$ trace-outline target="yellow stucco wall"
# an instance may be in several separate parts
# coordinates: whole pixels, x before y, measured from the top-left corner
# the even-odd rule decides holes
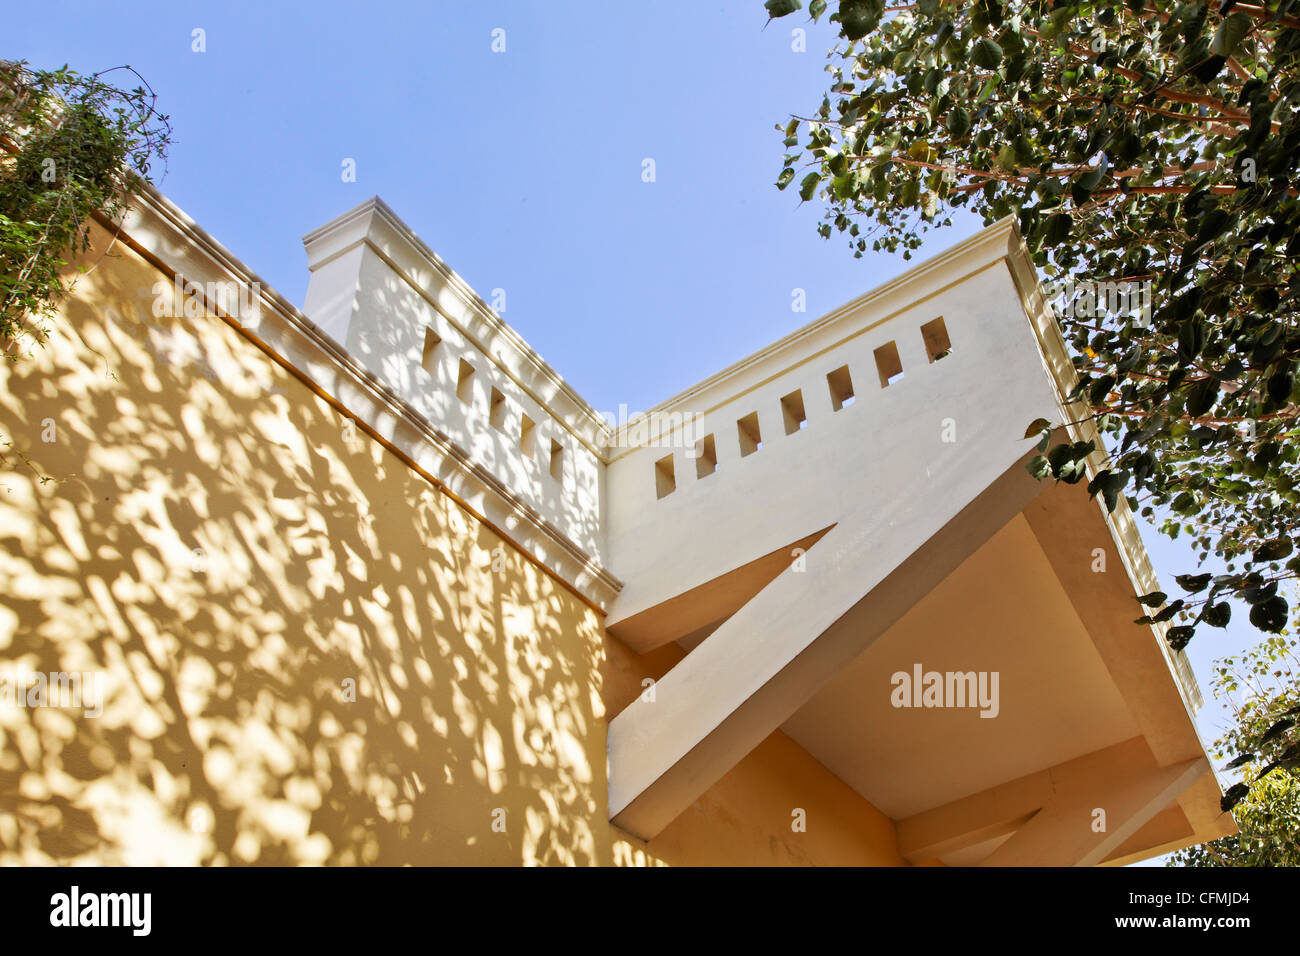
[[[0,368],[0,481],[0,678],[20,672],[98,672],[103,715],[89,718],[75,708],[0,706],[0,863],[651,863],[900,863],[890,823],[784,736],[770,738],[648,847],[608,826],[605,790],[606,706],[626,704],[647,665],[604,634],[599,615],[237,332],[217,318],[155,318],[151,309],[161,272],[119,242],[75,287],[46,346]],[[807,809],[807,833],[790,830],[794,807]]]

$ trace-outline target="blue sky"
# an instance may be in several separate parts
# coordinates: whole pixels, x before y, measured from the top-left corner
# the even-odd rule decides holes
[[[843,243],[816,236],[817,209],[773,188],[784,151],[774,125],[820,104],[830,29],[793,16],[767,27],[760,0],[713,4],[541,3],[523,2],[397,4],[133,3],[40,4],[8,13],[2,55],[89,71],[129,63],[157,89],[176,130],[163,191],[288,299],[301,304],[308,276],[300,236],[376,193],[485,298],[494,287],[507,292],[506,319],[598,409],[646,408],[902,271],[902,259],[854,260]],[[808,27],[808,53],[792,52],[791,28]],[[807,314],[791,312],[792,288],[807,289]],[[356,159],[357,182],[342,182],[343,159]],[[191,52],[191,32],[206,31],[206,53]],[[505,29],[505,53],[491,51],[495,28]],[[641,181],[645,158],[655,160],[656,182]]]
[[[10,5],[0,57],[93,72],[128,63],[145,75],[173,120],[174,142],[162,190],[280,293],[301,305],[308,276],[300,236],[376,193],[485,298],[497,287],[506,290],[505,318],[597,409],[644,409],[903,271],[908,263],[887,254],[855,260],[839,237],[824,242],[814,233],[818,209],[772,187],[784,154],[775,125],[820,103],[831,28],[797,15],[767,25],[760,1],[639,3],[579,2],[381,3],[54,3]],[[1230,632],[1203,632],[1190,654],[1208,699],[1210,660],[1256,641],[1239,607]],[[1163,582],[1195,565],[1183,544],[1145,534]],[[970,220],[932,237],[922,256],[949,246],[979,228]],[[1211,698],[1200,722],[1207,742],[1222,729],[1224,717]],[[807,314],[790,310],[794,288],[807,290]],[[792,28],[807,29],[807,53],[792,50]],[[356,161],[357,182],[342,182],[342,162]],[[505,30],[505,52],[493,53],[493,29]],[[205,31],[206,52],[192,51],[193,30]],[[655,182],[641,179],[644,159],[655,160]]]

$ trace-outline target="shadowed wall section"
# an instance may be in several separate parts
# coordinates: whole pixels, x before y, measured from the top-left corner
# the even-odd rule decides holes
[[[87,718],[80,708],[0,706],[0,863],[209,864],[383,864],[900,863],[893,825],[784,735],[776,733],[647,847],[607,823],[605,720],[675,661],[675,646],[639,658],[604,634],[600,615],[218,317],[155,317],[155,298],[172,308],[170,278],[118,242],[79,283],[53,322],[48,344],[0,370],[0,673],[95,672],[104,713]],[[794,807],[808,809],[808,833],[791,832]]]

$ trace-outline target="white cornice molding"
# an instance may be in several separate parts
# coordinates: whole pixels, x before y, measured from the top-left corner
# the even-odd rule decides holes
[[[380,382],[297,308],[267,284],[156,189],[143,186],[122,221],[121,236],[167,270],[197,284],[228,280],[258,291],[250,312],[233,320],[300,375],[443,485],[445,489],[596,607],[606,608],[623,586],[597,560],[471,458],[469,454],[389,388]]]

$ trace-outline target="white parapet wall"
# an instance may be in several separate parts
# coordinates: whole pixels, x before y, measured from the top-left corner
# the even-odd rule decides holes
[[[992,227],[653,409],[650,420],[679,419],[690,423],[656,445],[647,442],[655,428],[631,423],[607,470],[609,564],[626,583],[609,616],[612,625],[833,524],[866,504],[887,516],[905,498],[929,498],[937,514],[958,505],[958,491],[972,482],[975,493],[1029,446],[1020,437],[1034,417],[1057,415],[1058,399],[1005,259],[1016,236],[1006,223]],[[984,458],[994,472],[984,476],[978,465]]]
[[[304,237],[311,275],[303,311],[378,380],[436,428],[481,473],[495,479],[502,494],[550,529],[587,563],[586,577],[600,579],[589,595],[603,605],[618,587],[605,569],[603,527],[603,449],[609,439],[609,425],[376,196]]]

